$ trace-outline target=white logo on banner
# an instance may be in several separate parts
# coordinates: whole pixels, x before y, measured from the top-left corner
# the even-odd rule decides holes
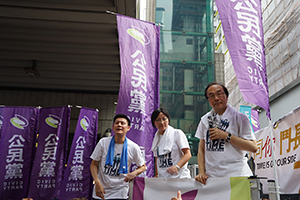
[[[21,178],[23,177],[23,173],[22,172],[24,159],[23,156],[23,150],[25,139],[21,136],[23,135],[13,135],[11,139],[9,140],[8,153],[6,160],[7,164],[5,168],[6,170],[5,179]],[[7,189],[13,189],[9,187],[8,187]]]
[[[150,43],[150,39],[149,38],[144,32],[144,30],[134,26],[133,25],[131,29],[127,29],[127,33],[132,37],[138,41],[144,46],[149,44]]]
[[[84,137],[82,136],[81,136],[77,139],[76,144],[76,146],[74,156],[72,162],[73,165],[72,165],[70,174],[68,178],[68,180],[81,180],[83,179],[83,175],[82,171],[84,170],[84,165],[83,167],[84,161],[83,159],[84,155],[84,150],[86,141]]]
[[[86,131],[88,130],[86,129],[88,129],[90,125],[90,121],[88,117],[87,116],[83,116],[85,117],[81,119],[80,124],[81,128]]]
[[[58,117],[54,115],[50,114],[48,115],[50,116],[45,119],[46,124],[47,124],[52,127],[55,128],[57,128],[59,124],[60,126],[61,122],[61,119]]]
[[[49,134],[49,136],[45,139],[45,143],[46,142],[44,151],[42,157],[43,162],[39,165],[41,166],[39,176],[48,177],[52,176],[53,178],[55,175],[55,171],[54,167],[56,166],[55,159],[56,161],[56,156],[57,146],[59,138],[54,134]]]
[[[0,115],[0,130],[2,128],[3,122],[4,119],[2,115]]]
[[[16,114],[15,113],[15,117],[11,118],[10,121],[12,125],[19,129],[24,130],[24,128],[28,126],[29,123],[28,122],[23,116]]]

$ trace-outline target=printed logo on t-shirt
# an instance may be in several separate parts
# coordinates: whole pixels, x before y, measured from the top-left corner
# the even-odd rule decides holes
[[[210,140],[209,131],[210,130],[207,130],[206,139],[206,150],[209,151],[224,151],[225,144],[225,140],[224,139]],[[229,126],[229,122],[230,123],[227,119],[221,119],[219,120],[218,121],[216,128],[217,126],[217,128],[226,132],[226,130]]]
[[[117,176],[121,175],[119,173],[120,162],[121,158],[121,154],[116,154],[113,160],[113,164],[112,166],[108,165],[105,165],[104,170],[104,174],[111,176]]]
[[[167,168],[171,166],[173,166],[172,158],[171,155],[171,151],[170,153],[163,155],[159,155],[158,157],[159,163],[159,167],[162,168]]]

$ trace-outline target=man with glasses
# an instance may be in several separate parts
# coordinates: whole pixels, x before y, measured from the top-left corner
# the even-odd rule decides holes
[[[197,129],[195,137],[200,138],[197,158],[198,160],[199,173],[194,179],[206,185],[206,180],[210,177],[223,177],[246,176],[252,176],[253,174],[248,165],[245,155],[247,151],[255,153],[257,150],[257,145],[256,140],[247,116],[239,112],[229,105],[227,103],[229,94],[227,88],[221,84],[212,81],[205,89],[205,96],[208,100],[212,110],[202,117]]]

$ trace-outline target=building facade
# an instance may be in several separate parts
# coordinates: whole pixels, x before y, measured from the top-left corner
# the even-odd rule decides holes
[[[156,12],[155,23],[161,26],[160,57],[160,106],[167,109],[171,118],[171,125],[176,128],[183,130],[186,134],[189,141],[193,157],[189,164],[196,163],[196,158],[198,146],[198,140],[193,137],[201,117],[210,109],[207,101],[204,95],[204,90],[208,83],[215,80],[215,72],[213,25],[213,5],[211,0],[191,0],[187,1],[177,0],[156,0]]]

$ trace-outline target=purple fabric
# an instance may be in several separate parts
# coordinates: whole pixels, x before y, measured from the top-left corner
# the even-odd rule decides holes
[[[145,179],[141,177],[136,177],[134,180],[133,185],[133,189],[132,200],[140,200],[144,199],[144,195],[145,183]]]
[[[32,168],[35,149],[35,145],[38,125],[38,121],[39,109],[32,107],[18,107],[6,106],[2,112],[3,120],[2,135],[0,145],[0,186],[0,199],[21,199],[27,196],[29,182],[30,178],[31,168]]]
[[[262,14],[260,0],[237,0],[233,1],[225,0],[215,0],[219,13],[226,41],[236,75],[240,90],[245,100],[250,103],[256,104],[266,110],[267,117],[271,119],[270,114],[269,99],[267,78],[266,69],[264,47],[263,29],[262,20]]]
[[[60,200],[69,200],[73,198],[80,198],[85,197],[88,199],[92,199],[93,180],[90,171],[90,165],[91,161],[90,157],[96,145],[97,140],[98,118],[98,111],[94,109],[85,108],[81,108],[71,148],[68,160],[68,162],[60,192]]]
[[[195,200],[196,196],[197,196],[197,192],[199,191],[195,190],[191,190],[193,191],[189,191],[185,193],[182,193],[181,198],[182,196],[182,200]]]
[[[35,200],[48,200],[57,199],[59,196],[59,191],[61,186],[63,174],[63,169],[66,162],[68,133],[69,129],[70,115],[70,107],[55,107],[51,108],[42,108],[40,112],[40,121],[39,128],[38,145],[30,181],[28,198],[29,196]]]
[[[256,132],[256,131],[260,130],[260,128],[259,115],[257,110],[253,110],[252,108],[251,113],[251,124],[254,132]]]
[[[145,157],[147,168],[146,176],[151,177],[154,175],[154,160],[151,149],[152,141],[154,137],[155,130],[151,123],[151,115],[153,111],[159,107],[159,41],[160,29],[155,24],[120,15],[117,15],[120,54],[121,68],[121,77],[118,102],[116,110],[116,114],[122,113],[128,116],[131,121],[131,128],[127,135],[127,137],[135,142],[140,146]]]

